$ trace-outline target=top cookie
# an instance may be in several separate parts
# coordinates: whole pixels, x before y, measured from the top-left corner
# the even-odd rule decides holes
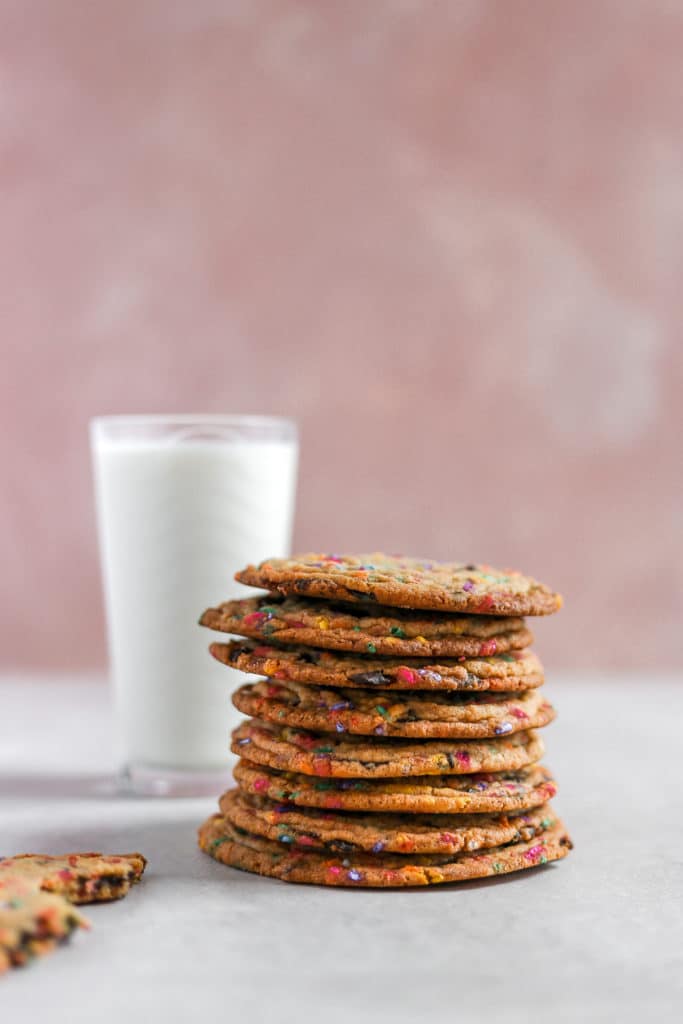
[[[242,583],[285,594],[302,594],[326,599],[350,601],[375,601],[389,606],[490,615],[543,615],[558,611],[563,599],[544,585],[513,570],[503,572],[484,565],[438,562],[377,553],[365,555],[304,554],[287,559],[274,558],[263,561],[258,566],[250,565],[234,576]]]

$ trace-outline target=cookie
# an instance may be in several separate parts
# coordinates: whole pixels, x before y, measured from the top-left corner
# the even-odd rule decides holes
[[[402,657],[480,657],[527,648],[534,640],[521,617],[475,616],[389,608],[369,603],[363,606],[270,595],[225,602],[218,607],[207,609],[200,618],[200,624],[217,631],[286,644],[302,644],[324,649],[353,652],[357,654]]]
[[[319,778],[298,773],[273,770],[241,758],[232,772],[243,792],[302,807],[349,811],[442,814],[481,813],[507,813],[539,807],[556,795],[557,786],[551,772],[545,767],[537,764],[514,771],[390,779],[349,779]]]
[[[61,896],[41,891],[35,880],[9,875],[0,878],[0,973],[12,966],[22,966],[34,957],[48,953],[59,943],[65,942],[76,928],[89,928],[87,920]]]
[[[451,562],[441,562],[376,553],[365,555],[304,554],[287,559],[271,558],[236,573],[235,579],[242,583],[280,593],[354,602],[371,600],[386,605],[416,609],[513,616],[550,614],[560,609],[563,599],[546,586],[514,570],[501,571],[488,566]]]
[[[341,854],[356,852],[381,853],[456,853],[528,840],[554,826],[558,820],[548,804],[532,811],[506,815],[490,815],[364,814],[303,809],[247,794],[235,788],[223,794],[219,802],[220,811],[235,828],[292,847]]]
[[[279,843],[237,830],[223,815],[213,815],[199,829],[198,838],[201,849],[218,861],[239,869],[292,882],[338,886],[365,887],[398,887],[437,884],[499,875],[533,867],[563,858],[573,846],[561,822],[530,840],[494,847],[483,852],[451,854],[412,854],[356,853],[342,857],[288,848]]]
[[[146,859],[139,853],[109,856],[98,853],[81,853],[56,856],[25,854],[0,860],[0,882],[6,877],[19,877],[29,882],[33,882],[45,891],[60,894],[73,903],[86,903],[115,900],[126,895],[132,884],[138,882],[146,866]]]
[[[248,720],[233,731],[232,752],[249,757],[250,761],[280,770],[293,771],[316,776],[340,778],[393,778],[407,775],[466,774],[477,772],[496,772],[520,768],[539,760],[544,750],[543,743],[534,731],[524,731],[489,740],[425,740],[419,741],[375,736],[371,738],[330,733],[317,733],[256,720]]]
[[[232,696],[235,707],[247,715],[284,725],[316,731],[423,739],[436,738],[472,739],[497,737],[547,725],[556,715],[540,690],[530,690],[520,694],[439,692],[403,694],[355,689],[309,687],[295,682],[281,682],[267,679],[241,686]]]
[[[545,681],[540,660],[530,650],[473,659],[414,659],[359,657],[354,654],[321,650],[305,646],[284,647],[258,644],[251,639],[227,643],[212,643],[209,648],[213,656],[222,663],[245,672],[281,680],[290,680],[308,685],[353,688],[381,688],[385,690],[516,691],[527,690],[541,685]]]

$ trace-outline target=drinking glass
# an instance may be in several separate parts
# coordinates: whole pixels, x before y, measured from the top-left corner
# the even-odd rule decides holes
[[[153,416],[106,416],[91,421],[91,440],[117,741],[122,784],[136,792],[175,795],[201,795],[225,786],[230,764],[229,731],[238,719],[228,696],[240,678],[215,661],[206,650],[213,635],[196,624],[201,611],[229,598],[255,593],[233,581],[233,573],[243,566],[273,556],[286,556],[290,549],[298,457],[297,428],[291,420],[259,416],[199,415]]]

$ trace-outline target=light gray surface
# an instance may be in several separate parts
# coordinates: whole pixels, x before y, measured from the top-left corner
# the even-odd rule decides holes
[[[295,886],[243,874],[214,863],[195,848],[195,826],[212,810],[213,800],[170,801],[125,799],[108,795],[102,784],[110,765],[106,691],[94,682],[0,683],[0,852],[140,849],[151,861],[144,882],[121,903],[89,909],[94,929],[29,969],[14,972],[0,980],[0,1019],[20,1024],[47,1019],[53,1024],[210,1021],[409,1022],[431,1017],[438,1021],[629,1021],[679,1019],[683,989],[683,845],[680,729],[683,722],[683,680],[594,678],[551,681],[547,690],[560,711],[559,721],[545,731],[549,763],[561,782],[557,805],[577,845],[567,861],[507,878],[410,892],[352,891]]]

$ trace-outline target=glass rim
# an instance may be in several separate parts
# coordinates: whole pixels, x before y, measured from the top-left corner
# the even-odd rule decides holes
[[[298,436],[298,427],[296,421],[288,417],[257,414],[186,413],[166,414],[108,414],[91,417],[89,421],[91,435],[109,427],[115,428],[172,427],[216,427],[260,431],[271,431],[280,440],[296,440]]]

